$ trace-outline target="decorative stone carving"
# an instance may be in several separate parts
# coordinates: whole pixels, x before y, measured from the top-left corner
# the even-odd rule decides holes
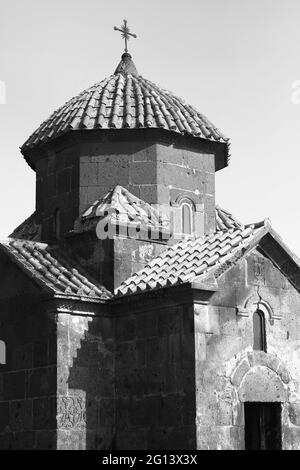
[[[235,371],[231,379],[232,384],[235,386],[239,387],[245,375],[249,370],[250,368],[249,364],[247,360],[243,360],[238,366]]]
[[[288,411],[290,422],[294,425],[300,427],[300,404],[298,403],[291,403],[289,406]]]
[[[236,309],[236,313],[238,316],[245,317],[249,317],[249,312],[247,308],[241,307],[237,307]]]
[[[265,280],[265,266],[264,259],[260,258],[255,258],[254,263],[254,271],[253,273],[256,280],[259,284],[264,284]]]
[[[270,323],[272,324],[274,320],[282,320],[282,313],[277,309],[279,308],[274,308],[272,300],[275,301],[267,295],[267,299],[265,293],[263,294],[263,298],[256,293],[247,298],[243,306],[238,306],[236,311],[238,316],[242,316],[246,317],[258,309],[264,313],[266,319],[269,319]]]
[[[86,413],[85,398],[78,396],[64,396],[62,397],[58,397],[58,409],[57,420],[58,428],[64,428],[68,429],[73,428],[81,428],[86,426]]]

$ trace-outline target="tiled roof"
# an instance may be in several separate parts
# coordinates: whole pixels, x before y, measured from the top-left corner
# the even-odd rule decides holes
[[[234,258],[243,250],[247,249],[256,236],[265,230],[264,223],[243,227],[231,228],[223,232],[219,231],[214,234],[192,240],[185,241],[181,241],[175,245],[168,247],[162,254],[151,261],[147,266],[136,273],[120,285],[116,292],[117,295],[123,295],[135,293],[178,284],[186,282],[191,282],[196,279],[199,281],[210,274],[217,269],[221,274],[224,267],[228,267]]]
[[[227,230],[231,228],[240,228],[244,225],[238,221],[232,214],[227,211],[216,205],[215,209],[216,215],[216,230],[218,231],[222,231]]]
[[[87,231],[95,228],[95,226],[100,218],[103,218],[111,223],[118,225],[130,226],[131,224],[149,229],[153,229],[157,231],[162,231],[168,228],[168,223],[167,219],[163,219],[160,213],[151,205],[135,196],[122,186],[119,185],[107,193],[105,197],[94,202],[75,222],[74,231],[77,232]]]
[[[0,242],[0,246],[11,258],[15,262],[32,278],[40,285],[50,291],[56,294],[65,294],[100,300],[101,299],[105,300],[110,298],[111,294],[104,287],[97,285],[94,281],[90,280],[74,262],[66,257],[58,248],[51,247],[47,244],[14,239],[9,239]]]
[[[40,126],[23,145],[21,149],[25,156],[28,149],[52,140],[70,131],[78,130],[107,129],[125,129],[158,128],[178,133],[190,135],[194,137],[228,144],[229,140],[203,115],[193,107],[168,91],[162,89],[150,81],[135,73],[135,67],[131,59],[127,57],[127,64],[122,60],[117,69],[115,74],[92,86],[70,100],[56,111],[46,120]],[[123,61],[124,68],[120,68]]]

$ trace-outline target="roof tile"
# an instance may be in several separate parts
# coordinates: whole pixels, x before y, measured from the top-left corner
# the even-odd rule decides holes
[[[23,145],[21,150],[25,155],[27,150],[40,144],[54,139],[60,136],[68,130],[92,129],[103,128],[107,129],[122,128],[162,128],[179,133],[186,133],[195,137],[224,143],[229,145],[229,140],[204,116],[191,106],[187,104],[181,99],[134,72],[137,70],[127,66],[127,73],[118,68],[115,74],[92,86],[71,99],[57,110],[47,119],[38,128]]]
[[[195,240],[181,241],[175,245],[167,248],[161,255],[154,259],[144,268],[121,284],[116,291],[116,295],[123,295],[145,291],[164,286],[168,283],[175,284],[187,282],[205,275],[236,254],[241,249],[249,245],[255,236],[264,230],[264,226],[257,224],[246,228],[242,226],[231,228],[224,233],[218,233],[199,238]],[[166,268],[167,260],[168,262],[167,269]]]
[[[106,300],[112,297],[112,294],[102,286],[98,285],[85,274],[81,274],[73,260],[67,258],[65,254],[58,248],[41,243],[25,240],[11,238],[0,242],[0,247],[22,268],[42,286],[46,287],[56,294],[64,294],[68,293],[77,296],[84,296],[89,298]]]

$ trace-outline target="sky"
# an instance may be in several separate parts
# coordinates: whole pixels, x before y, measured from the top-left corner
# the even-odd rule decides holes
[[[284,241],[296,254],[300,255],[299,180],[300,158],[299,141],[300,131],[300,0],[116,0],[109,2],[105,0],[0,0],[0,239],[6,236],[35,210],[35,174],[24,161],[19,148],[36,128],[57,108],[86,88],[112,74],[118,63],[123,50],[123,42],[119,34],[112,29],[126,18],[131,29],[138,37],[129,41],[129,50],[140,74],[184,99],[209,118],[231,141],[231,155],[230,166],[216,173],[216,202],[246,224],[260,221],[267,217]]]

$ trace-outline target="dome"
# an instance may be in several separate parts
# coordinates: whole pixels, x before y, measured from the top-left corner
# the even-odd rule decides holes
[[[192,106],[187,104],[180,98],[168,91],[162,89],[157,85],[139,75],[129,53],[124,53],[120,62],[114,74],[97,83],[70,100],[56,111],[46,120],[40,126],[25,143],[21,148],[22,153],[26,156],[29,150],[38,147],[71,131],[123,129],[162,129],[180,134],[188,135],[198,139],[224,143],[228,151],[228,140],[210,121]]]

